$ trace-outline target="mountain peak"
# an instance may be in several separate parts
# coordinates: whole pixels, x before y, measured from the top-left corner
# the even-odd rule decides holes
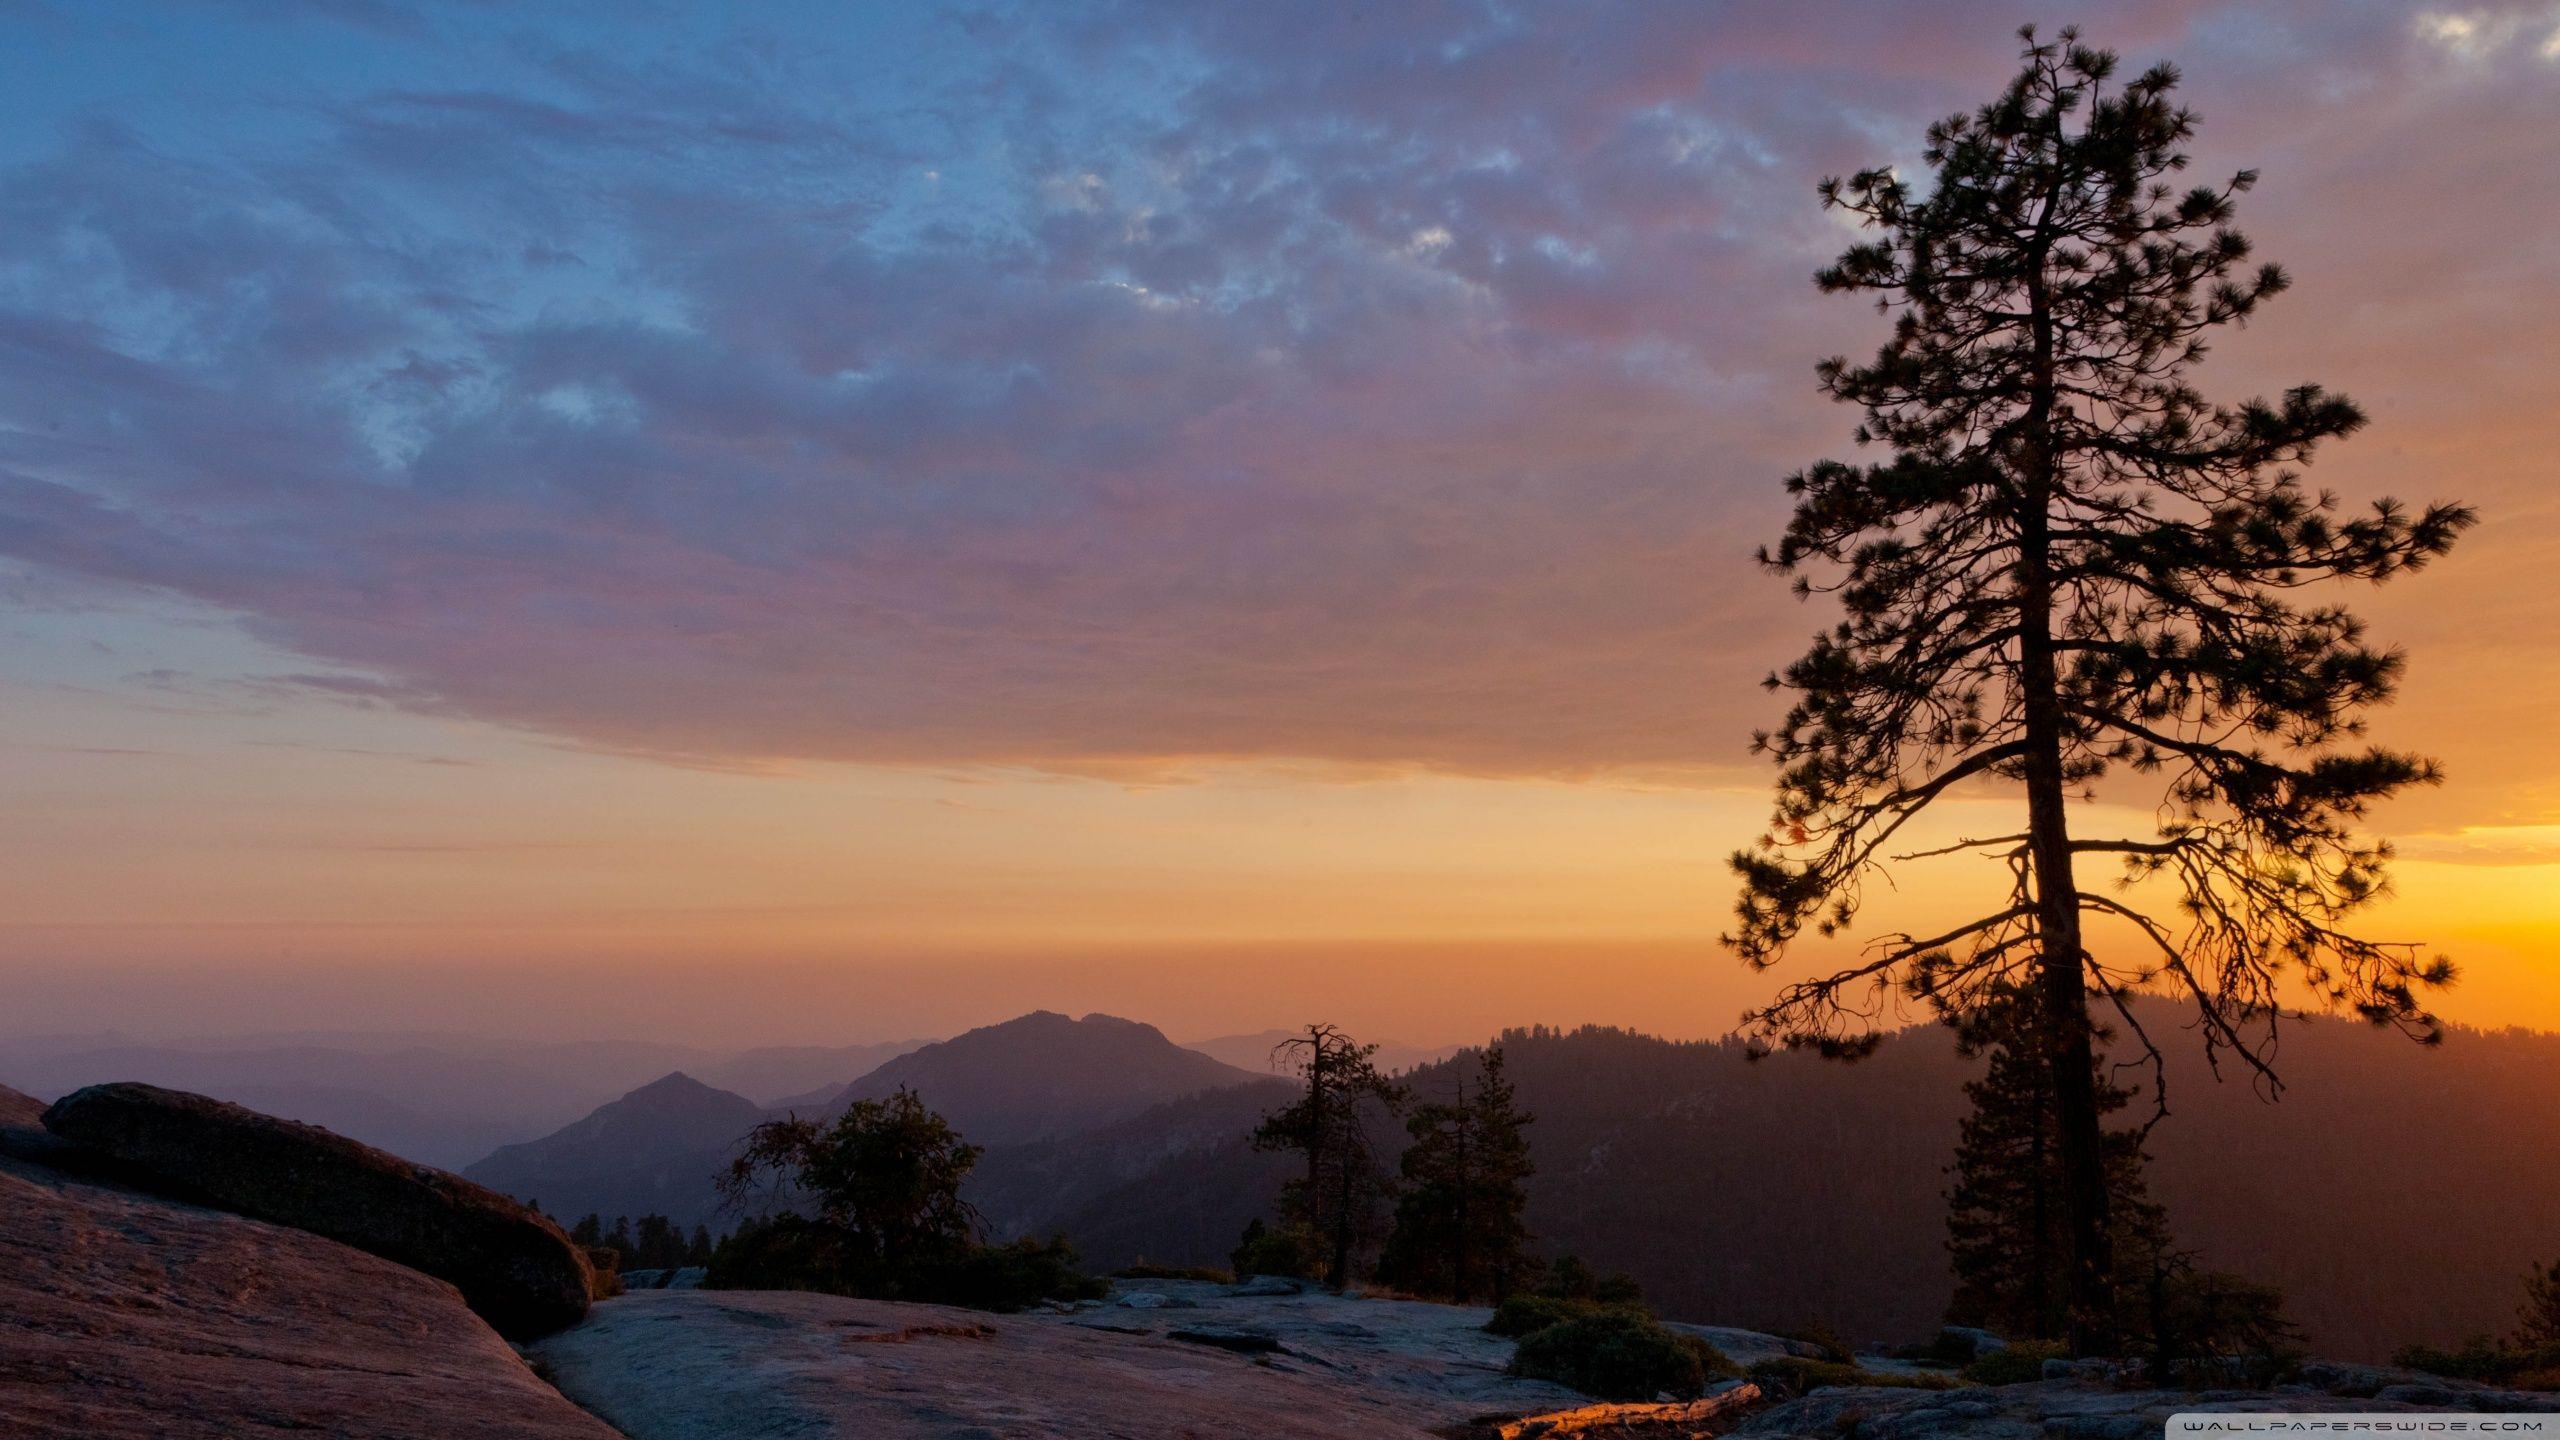
[[[745,1097],[706,1084],[681,1071],[673,1071],[602,1106],[581,1119],[540,1139],[504,1146],[463,1172],[466,1178],[521,1197],[543,1199],[559,1213],[573,1214],[582,1208],[611,1213],[614,1206],[633,1203],[626,1197],[649,1194],[664,1178],[640,1185],[634,1175],[658,1175],[662,1162],[671,1163],[684,1182],[674,1194],[686,1194],[712,1173],[764,1116],[761,1107]],[[708,1204],[679,1218],[708,1214]],[[660,1201],[660,1209],[683,1207]]]
[[[1152,1025],[1095,1011],[1079,1018],[1040,1009],[891,1059],[847,1088],[837,1100],[882,1099],[902,1086],[913,1089],[967,1137],[984,1143],[1063,1136],[1116,1121],[1160,1103],[1261,1078],[1208,1056],[1176,1046]]]
[[[1064,1032],[1081,1030],[1099,1033],[1116,1032],[1137,1035],[1162,1035],[1158,1028],[1143,1022],[1101,1012],[1089,1012],[1079,1017],[1039,1008],[1009,1020],[977,1028],[963,1034],[998,1034],[1043,1031]]]
[[[620,1098],[625,1101],[660,1100],[696,1097],[723,1093],[679,1070],[670,1072],[666,1075],[633,1090]]]

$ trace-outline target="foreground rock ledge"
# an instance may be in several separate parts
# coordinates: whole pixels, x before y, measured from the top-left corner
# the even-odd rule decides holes
[[[45,1129],[111,1161],[151,1189],[326,1237],[453,1283],[473,1309],[509,1338],[529,1339],[573,1323],[587,1311],[591,1282],[588,1265],[558,1226],[495,1191],[329,1132],[193,1094],[136,1083],[86,1087],[56,1102],[42,1115]]]
[[[616,1440],[610,1430],[553,1391],[441,1281],[313,1235],[143,1194],[0,1154],[0,1435],[156,1440]]]
[[[533,1347],[564,1392],[636,1440],[749,1440],[786,1436],[817,1440],[1127,1440],[1240,1440],[1423,1440],[1430,1435],[1407,1396],[1342,1388],[1304,1362],[1019,1316],[792,1292],[714,1292],[640,1291],[597,1305],[588,1320]]]

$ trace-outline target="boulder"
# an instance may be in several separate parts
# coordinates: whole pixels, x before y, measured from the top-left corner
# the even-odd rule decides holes
[[[134,1082],[85,1087],[53,1104],[42,1116],[46,1130],[112,1162],[120,1171],[165,1194],[320,1235],[447,1281],[503,1336],[526,1340],[572,1324],[587,1312],[591,1283],[589,1265],[556,1224],[494,1191],[323,1130],[200,1096]]]
[[[611,1430],[550,1389],[444,1282],[311,1234],[190,1205],[10,1157],[0,1157],[0,1436],[122,1440],[617,1440]]]
[[[699,1288],[707,1274],[707,1267],[689,1266],[685,1267],[640,1269],[620,1274],[616,1294],[642,1290]]]
[[[2007,1349],[2010,1342],[1995,1333],[1983,1328],[1951,1325],[1943,1328],[1941,1334],[1942,1343],[1955,1343],[1968,1347],[1972,1358],[1981,1358]]]
[[[1302,1281],[1282,1276],[1256,1274],[1245,1277],[1225,1292],[1229,1295],[1239,1297],[1273,1297],[1298,1295],[1304,1292],[1305,1286]]]

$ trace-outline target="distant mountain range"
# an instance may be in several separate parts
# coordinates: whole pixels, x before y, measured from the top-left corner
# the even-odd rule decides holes
[[[666,1076],[541,1139],[501,1149],[463,1171],[467,1177],[522,1198],[537,1199],[554,1215],[663,1213],[685,1226],[722,1220],[712,1179],[753,1125],[772,1114],[832,1115],[856,1100],[885,1098],[901,1088],[910,1088],[968,1139],[997,1155],[1012,1147],[1070,1147],[1087,1168],[1101,1164],[1102,1151],[1079,1146],[1080,1139],[1186,1097],[1243,1088],[1261,1094],[1287,1087],[1173,1044],[1152,1026],[1096,1013],[1077,1019],[1044,1010],[892,1057],[854,1078],[764,1107],[677,1073]],[[1144,1130],[1157,1147],[1121,1163],[1135,1169],[1164,1152],[1158,1126]],[[1026,1166],[1000,1163],[984,1173],[997,1178],[1026,1173]]]
[[[1823,1323],[1856,1339],[1913,1338],[1935,1326],[1950,1288],[1943,1248],[1943,1189],[1971,1063],[1936,1028],[1904,1032],[1857,1066],[1784,1055],[1754,1065],[1734,1046],[1599,1029],[1514,1032],[1504,1038],[1538,1162],[1528,1219],[1544,1250],[1628,1270],[1673,1317],[1773,1328]],[[2433,1052],[2353,1023],[2315,1020],[2288,1027],[2280,1061],[2291,1088],[2280,1105],[2213,1077],[2190,1045],[2169,1046],[2171,1117],[2154,1132],[2152,1182],[2180,1239],[2211,1265],[2281,1285],[2316,1351],[2372,1359],[2410,1341],[2445,1343],[2510,1326],[2523,1271],[2560,1256],[2560,1035],[2457,1030]],[[100,1040],[0,1046],[0,1082],[46,1096],[95,1079],[138,1078],[223,1095],[444,1163],[473,1131],[451,1114],[514,1117],[466,1173],[566,1216],[663,1213],[683,1224],[720,1223],[710,1179],[746,1131],[776,1108],[707,1080],[745,1057],[685,1055],[680,1046],[515,1047],[437,1037],[359,1054],[355,1038],[305,1036],[221,1049],[154,1047]],[[1291,1093],[1286,1081],[1173,1044],[1152,1027],[1111,1017],[1036,1014],[884,1057],[789,1100],[805,1114],[910,1085],[985,1151],[967,1192],[999,1236],[1066,1233],[1093,1266],[1221,1263],[1247,1220],[1268,1214],[1290,1160],[1251,1149],[1252,1126]],[[759,1059],[765,1084],[865,1062],[870,1047],[819,1048]],[[1447,1088],[1461,1062],[1442,1058],[1406,1075],[1418,1095]],[[2147,1022],[2167,1042],[2188,1040],[2166,1009]],[[600,1077],[661,1064],[597,1096]]]
[[[865,1075],[883,1063],[934,1042],[927,1040],[908,1040],[865,1045],[764,1047],[746,1051],[700,1070],[700,1078],[709,1085],[743,1095],[766,1107],[782,1105],[787,1098],[843,1082],[846,1077]]]
[[[656,1077],[680,1071],[763,1104],[817,1085],[841,1083],[926,1042],[912,1041],[874,1045],[765,1047],[728,1051],[646,1042],[598,1041],[545,1042],[406,1032],[302,1032],[240,1037],[150,1042],[113,1034],[0,1037],[0,1083],[48,1100],[95,1082],[136,1080],[228,1098],[283,1117],[313,1123],[426,1163],[458,1168],[499,1146],[545,1134]]]

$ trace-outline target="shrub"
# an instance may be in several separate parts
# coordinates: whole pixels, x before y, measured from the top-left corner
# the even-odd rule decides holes
[[[1004,1245],[978,1245],[918,1276],[903,1298],[1009,1313],[1047,1300],[1099,1299],[1109,1291],[1106,1281],[1083,1274],[1077,1267],[1075,1253],[1063,1236],[1041,1241],[1019,1239]]]
[[[1940,1390],[1953,1388],[1955,1382],[1942,1374],[1867,1370],[1850,1363],[1785,1355],[1755,1363],[1748,1372],[1754,1380],[1799,1394],[1826,1387],[1874,1387]]]
[[[1736,1373],[1730,1361],[1703,1340],[1670,1329],[1635,1308],[1611,1307],[1569,1318],[1531,1333],[1518,1344],[1510,1368],[1515,1375],[1554,1382],[1607,1401],[1645,1401],[1662,1394],[1685,1400],[1701,1393],[1709,1376]]]
[[[1822,1359],[1836,1364],[1855,1366],[1855,1356],[1849,1347],[1828,1325],[1817,1323],[1794,1330],[1779,1332],[1782,1338],[1794,1340],[1814,1346],[1820,1353]]]
[[[1231,1269],[1236,1276],[1267,1275],[1299,1279],[1314,1279],[1322,1272],[1320,1249],[1311,1233],[1300,1225],[1288,1224],[1272,1230],[1258,1218],[1250,1221],[1231,1257]]]
[[[1039,1241],[1024,1239],[1001,1245],[969,1244],[895,1267],[872,1263],[833,1226],[789,1216],[745,1226],[718,1246],[704,1283],[710,1288],[802,1290],[1010,1312],[1046,1301],[1101,1298],[1108,1284],[1077,1270],[1073,1248],[1062,1238]]]
[[[2020,1341],[1982,1355],[1963,1368],[1961,1378],[1970,1383],[1982,1385],[2005,1385],[2031,1382],[2041,1378],[2046,1359],[2067,1357],[2068,1347],[2055,1341]]]
[[[1591,1301],[1561,1299],[1544,1295],[1521,1295],[1508,1298],[1499,1305],[1484,1328],[1489,1333],[1507,1338],[1520,1339],[1564,1322],[1597,1313],[1602,1307]]]
[[[2501,1345],[2484,1336],[2475,1336],[2455,1351],[2412,1345],[2394,1356],[2395,1364],[2450,1378],[2535,1390],[2560,1389],[2560,1344],[2532,1346]]]
[[[2181,1265],[2154,1281],[2140,1301],[2147,1322],[2136,1331],[2137,1345],[2156,1363],[2170,1365],[2200,1358],[2240,1358],[2258,1361],[2267,1371],[2279,1370],[2293,1354],[2297,1333],[2285,1315],[2281,1290],[2236,1276]]]

